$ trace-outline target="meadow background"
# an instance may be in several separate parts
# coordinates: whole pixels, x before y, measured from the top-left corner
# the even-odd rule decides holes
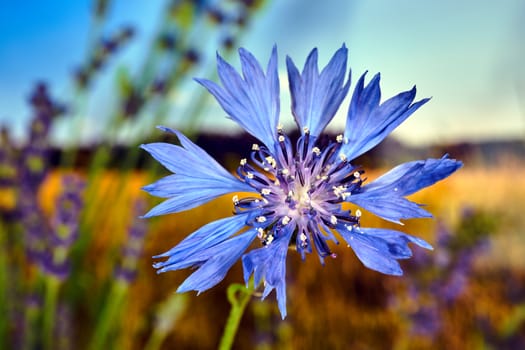
[[[288,317],[282,321],[272,294],[266,301],[250,300],[233,347],[241,349],[443,349],[513,349],[525,347],[525,218],[522,212],[525,199],[525,73],[522,67],[525,6],[518,1],[423,4],[413,1],[329,1],[177,0],[152,2],[97,0],[67,3],[56,1],[4,5],[0,14],[0,126],[0,349],[216,349],[230,308],[225,294],[229,284],[242,282],[241,266],[237,263],[221,284],[200,295],[174,293],[190,271],[155,274],[152,256],[164,252],[206,222],[232,214],[230,194],[187,212],[145,220],[137,218],[158,202],[139,188],[168,173],[137,147],[143,142],[175,141],[154,128],[159,124],[183,130],[232,172],[248,151],[253,140],[228,121],[215,102],[191,79],[196,76],[215,79],[215,51],[237,64],[236,48],[243,46],[252,51],[265,64],[273,44],[278,44],[282,93],[281,116],[287,129],[292,131],[284,58],[288,53],[299,66],[312,48],[318,46],[322,65],[344,41],[349,48],[354,82],[364,70],[381,71],[383,94],[386,98],[417,83],[419,97],[433,96],[432,100],[382,144],[355,161],[365,167],[370,180],[400,162],[445,154],[463,161],[465,166],[450,178],[413,196],[416,202],[425,203],[436,219],[407,221],[401,230],[427,239],[436,249],[430,252],[415,249],[414,258],[403,262],[404,278],[387,276],[365,269],[345,244],[333,248],[338,257],[321,266],[314,255],[303,261],[294,253],[287,260]],[[348,98],[328,132],[334,134],[343,127]],[[391,227],[365,212],[362,226]]]

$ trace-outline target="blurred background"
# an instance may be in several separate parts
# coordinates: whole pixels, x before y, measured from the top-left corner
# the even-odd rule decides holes
[[[384,99],[417,85],[419,98],[431,96],[431,100],[380,145],[355,161],[365,166],[370,180],[400,162],[449,154],[466,165],[454,176],[411,197],[414,201],[426,204],[436,219],[407,221],[402,231],[426,238],[436,249],[431,252],[415,250],[413,259],[401,263],[406,272],[403,278],[387,276],[366,269],[343,243],[333,249],[337,256],[322,267],[313,255],[303,262],[297,254],[289,254],[287,263],[288,317],[281,321],[273,293],[266,301],[250,300],[233,347],[241,349],[384,349],[513,349],[525,347],[525,219],[521,211],[525,200],[525,43],[525,4],[519,0],[455,2],[298,0],[169,0],[147,1],[98,0],[90,1],[34,1],[3,3],[0,17],[0,349],[216,349],[230,308],[225,292],[229,284],[242,282],[242,267],[237,263],[221,284],[202,294],[174,294],[177,287],[191,272],[181,271],[157,275],[152,267],[152,256],[166,251],[203,224],[231,214],[231,194],[187,212],[146,220],[137,219],[159,201],[144,194],[139,188],[168,173],[137,147],[143,142],[176,141],[154,128],[160,124],[181,130],[232,171],[247,154],[253,139],[228,119],[215,101],[192,78],[216,79],[215,54],[219,53],[238,68],[237,48],[247,47],[265,66],[274,43],[278,46],[281,83],[281,120],[288,131],[294,130],[284,60],[287,54],[301,67],[311,48],[318,47],[321,67],[343,43],[348,47],[353,82],[366,70],[370,76],[380,71]],[[326,132],[335,134],[343,130],[349,97]],[[362,226],[395,227],[365,213]]]

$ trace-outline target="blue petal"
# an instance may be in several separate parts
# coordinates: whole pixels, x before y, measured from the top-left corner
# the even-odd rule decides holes
[[[253,190],[250,186],[236,178],[227,171],[203,150],[177,131],[166,128],[161,129],[175,133],[178,137],[183,147],[165,143],[153,143],[140,146],[147,151],[156,159],[169,170],[176,173],[142,188],[153,195],[169,199],[150,210],[144,217],[148,217],[177,212],[193,208],[221,195],[228,193]]]
[[[162,215],[179,212],[191,209],[201,205],[221,195],[228,193],[234,192],[236,191],[226,187],[221,188],[214,188],[197,191],[188,192],[184,191],[179,195],[168,199],[154,207],[142,217],[147,218]]]
[[[401,224],[400,219],[424,218],[429,218],[433,216],[419,205],[419,204],[412,202],[401,196],[389,195],[378,193],[370,193],[364,192],[355,195],[353,194],[347,198],[348,201],[357,205],[365,209],[386,220],[396,223]]]
[[[286,257],[289,243],[293,229],[281,230],[282,236],[276,239],[270,244],[262,248],[251,251],[242,257],[245,283],[247,283],[253,272],[255,285],[258,285],[264,278],[265,284],[265,288],[263,294],[263,299],[274,289],[276,289],[278,305],[282,318],[286,318]]]
[[[317,49],[313,49],[307,59],[301,75],[292,60],[288,56],[286,61],[287,65],[289,85],[292,101],[292,110],[295,120],[301,131],[304,134],[303,128],[308,128],[311,135],[317,137],[325,128],[332,119],[337,111],[342,101],[348,92],[350,84],[350,76],[345,84],[347,57],[347,48],[343,45],[334,55],[323,71],[319,75],[317,60]]]
[[[412,103],[416,93],[416,87],[409,91],[403,92],[393,97],[379,105],[381,95],[379,86],[380,74],[376,75],[366,87],[363,86],[366,73],[361,76],[354,91],[348,113],[346,126],[344,135],[345,143],[341,148],[340,152],[345,155],[347,159],[351,160],[371,149],[379,143],[398,126],[429,99],[425,99]]]
[[[263,142],[270,150],[274,150],[277,143],[277,127],[280,107],[279,86],[277,67],[277,50],[274,45],[265,75],[257,60],[251,53],[243,49],[239,50],[242,68],[243,78],[238,74],[234,68],[217,55],[218,74],[223,87],[211,81],[204,79],[196,79],[196,81],[205,87],[217,100],[227,114],[248,132]]]
[[[407,243],[411,242],[428,249],[433,248],[425,241],[416,237],[408,235],[398,231],[385,229],[363,228],[354,228],[350,230],[343,226],[339,226],[338,231],[352,248],[364,265],[371,269],[390,275],[402,275],[403,272],[397,260],[411,257],[412,253]]]
[[[180,153],[180,155],[186,154],[186,157],[179,158],[178,156],[174,159],[176,154],[165,154],[163,158],[167,158],[168,163],[167,164],[160,162],[173,172],[178,173],[192,174],[193,178],[198,174],[195,174],[194,167],[196,165],[200,166],[212,172],[217,173],[225,177],[232,177],[230,173],[225,169],[205,151],[186,137],[186,136],[177,130],[162,126],[158,126],[159,129],[176,135],[180,142],[183,148],[187,153]],[[176,170],[172,170],[168,168],[168,164],[176,167]],[[182,147],[164,143],[164,145],[181,148]],[[150,145],[141,145],[146,147]]]
[[[407,200],[404,196],[412,194],[441,180],[447,177],[462,166],[461,162],[452,159],[448,159],[446,155],[443,158],[422,160],[405,163],[398,166],[369,184],[362,187],[360,191],[352,194],[347,200],[362,207],[387,220],[399,223],[399,219],[405,219],[427,217],[431,217],[431,215],[417,204]]]
[[[396,230],[387,229],[369,228],[358,228],[361,232],[377,237],[383,238],[385,240],[391,242],[397,242],[401,245],[408,243],[413,243],[421,247],[429,250],[433,250],[433,247],[429,243],[422,239]]]
[[[186,260],[181,266],[199,265],[198,270],[191,274],[180,286],[176,291],[181,293],[187,291],[194,290],[200,293],[214,286],[218,283],[223,280],[226,274],[231,267],[241,256],[248,247],[255,237],[258,232],[254,229],[250,230],[209,248],[198,252]]]
[[[238,181],[226,181],[223,179],[215,178],[201,179],[188,177],[177,174],[173,174],[160,179],[152,184],[143,187],[144,190],[152,195],[159,197],[166,198],[182,195],[188,192],[198,192],[200,191],[208,193],[214,193],[219,188],[223,187],[226,193],[234,192],[240,190]]]
[[[363,191],[369,192],[374,191],[385,193],[389,192],[395,195],[410,195],[447,177],[464,165],[459,161],[453,159],[449,159],[447,154],[440,159],[431,159],[408,162],[397,166],[368,185],[363,187]]]
[[[243,213],[211,222],[191,234],[170,250],[162,254],[155,256],[155,258],[167,257],[169,259],[153,264],[154,268],[160,269],[156,272],[160,273],[181,268],[180,266],[186,267],[190,265],[179,265],[182,263],[187,263],[191,260],[184,260],[189,257],[223,242],[243,228],[250,215],[249,213]]]

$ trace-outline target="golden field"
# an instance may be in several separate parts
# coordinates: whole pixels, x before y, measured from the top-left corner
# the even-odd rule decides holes
[[[252,300],[243,318],[236,343],[237,348],[343,349],[396,348],[471,348],[483,346],[483,329],[478,325],[481,319],[497,328],[512,318],[517,308],[506,296],[505,276],[510,276],[518,286],[524,281],[525,219],[521,211],[525,198],[525,177],[521,176],[525,169],[518,165],[501,168],[471,167],[467,165],[451,177],[413,196],[414,201],[425,204],[437,219],[408,220],[401,230],[424,238],[434,245],[436,224],[441,222],[452,229],[460,222],[462,210],[473,207],[496,221],[489,250],[476,258],[475,272],[466,289],[450,308],[442,311],[446,321],[437,344],[421,336],[410,337],[406,318],[388,303],[391,295],[403,291],[402,278],[387,276],[366,269],[345,244],[333,247],[337,259],[329,259],[323,267],[315,255],[308,256],[304,262],[291,250],[288,255],[287,278],[288,317],[281,321],[273,294],[264,301]],[[94,319],[108,291],[108,280],[112,279],[113,266],[126,239],[126,232],[135,200],[146,196],[139,188],[152,181],[146,173],[135,172],[129,175],[108,171],[91,181],[86,194],[89,201],[83,216],[89,230],[81,233],[90,236],[87,252],[78,269],[77,280],[68,280],[66,290],[77,295],[77,301],[83,301],[76,315],[81,325],[78,337],[88,340],[92,326],[89,321]],[[115,343],[121,348],[142,348],[151,333],[158,305],[171,296],[190,271],[169,272],[157,275],[152,267],[152,256],[166,251],[203,224],[232,214],[231,194],[189,211],[147,220],[150,225],[144,243],[144,250],[139,262],[138,275],[129,288],[120,317],[121,325],[115,332]],[[198,296],[191,294],[181,301],[184,311],[164,342],[163,348],[209,349],[217,346],[229,308],[226,298],[226,288],[231,283],[242,283],[242,269],[238,262],[223,281],[214,288]],[[40,194],[41,202],[47,213],[51,215],[62,172],[55,171],[47,179]],[[394,227],[364,212],[361,226],[379,227]],[[416,302],[406,299],[402,304],[412,310],[419,308]],[[368,173],[369,181],[382,172],[378,170]],[[523,323],[519,319],[518,330],[523,331]],[[148,208],[156,204],[151,199]],[[437,254],[435,250],[424,254]]]

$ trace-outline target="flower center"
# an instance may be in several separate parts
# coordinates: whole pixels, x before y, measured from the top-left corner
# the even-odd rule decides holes
[[[328,236],[332,236],[331,231],[339,225],[352,226],[359,225],[359,215],[352,216],[349,211],[342,210],[341,204],[355,191],[359,189],[363,181],[359,170],[338,154],[342,137],[338,137],[336,142],[329,143],[323,150],[313,146],[308,131],[298,139],[294,149],[289,138],[279,131],[279,147],[272,153],[265,146],[253,145],[250,164],[246,159],[242,159],[237,171],[240,178],[255,189],[260,194],[260,198],[252,197],[240,199],[235,195],[233,199],[237,213],[248,210],[254,214],[247,224],[259,229],[262,244],[268,244],[278,237],[281,229],[286,225],[294,225],[293,229],[297,238],[297,250],[310,250],[310,241],[313,240],[321,256],[328,254],[329,250],[324,240]]]

